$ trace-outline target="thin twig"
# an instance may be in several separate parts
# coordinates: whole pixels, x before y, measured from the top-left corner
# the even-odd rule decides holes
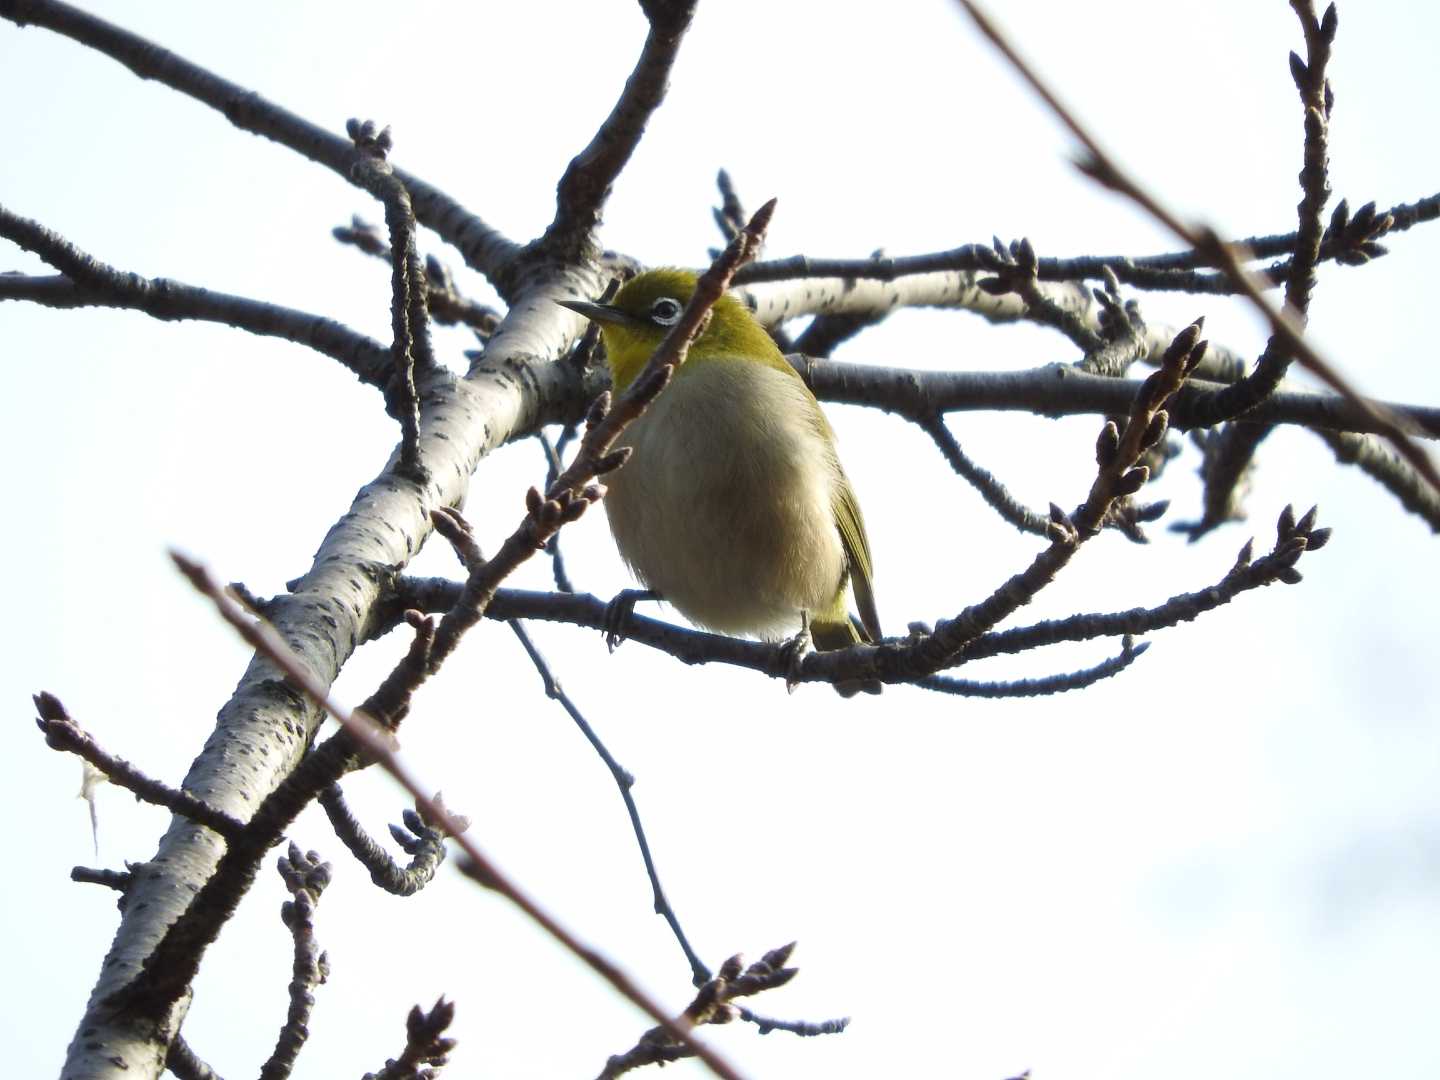
[[[1424,483],[1412,467],[1371,436],[1317,430],[1317,435],[1328,445],[1338,461],[1356,466],[1396,497],[1405,509],[1423,519],[1433,531],[1440,533],[1440,492]]]
[[[1020,531],[1045,536],[1051,522],[1047,516],[1041,515],[1019,503],[992,473],[976,464],[966,455],[941,415],[932,413],[918,417],[910,417],[914,423],[927,433],[955,472],[975,489],[982,497],[1002,518]]]
[[[922,688],[963,697],[995,699],[1047,696],[1085,688],[1122,672],[1149,649],[1149,642],[1135,644],[1127,634],[1123,640],[1121,653],[1094,666],[1072,672],[1031,679],[992,681],[967,680],[937,675],[918,680],[914,684]]]
[[[87,883],[103,885],[123,893],[128,890],[133,880],[133,874],[127,871],[123,872],[99,868],[77,866],[72,868],[70,875],[71,880],[78,883]]]
[[[556,215],[537,245],[544,250],[574,257],[592,242],[611,186],[633,154],[648,121],[664,99],[670,72],[695,8],[695,0],[643,0],[641,5],[650,24],[646,40],[635,66],[613,108],[587,146],[570,163],[557,185]]]
[[[176,1035],[167,1051],[165,1067],[180,1080],[223,1080],[220,1076],[194,1052],[182,1035]]]
[[[509,624],[542,679],[546,696],[560,704],[608,768],[624,802],[651,886],[654,910],[665,919],[690,965],[694,984],[699,986],[711,978],[711,972],[699,957],[685,934],[676,914],[662,887],[639,812],[632,793],[635,778],[612,754],[562,686],[543,655],[535,644],[522,620],[512,619]]]
[[[742,970],[742,958],[737,955],[727,959],[715,977],[701,985],[695,997],[675,1023],[649,1029],[630,1050],[610,1057],[597,1080],[612,1080],[636,1068],[651,1064],[662,1065],[691,1056],[695,1053],[690,1045],[675,1041],[675,1028],[728,1023],[740,1017],[741,1008],[732,1003],[739,998],[756,994],[785,985],[798,973],[798,969],[785,967],[795,947],[793,943],[768,952],[758,961]]]
[[[314,1003],[314,989],[327,980],[329,966],[326,954],[319,949],[314,936],[313,915],[321,895],[331,879],[331,864],[322,862],[314,852],[303,853],[291,842],[287,853],[278,860],[278,870],[293,899],[282,904],[281,917],[293,937],[293,960],[287,1017],[273,1051],[260,1070],[260,1080],[287,1080],[309,1035],[309,1022]]]
[[[457,1041],[443,1034],[454,1020],[455,1004],[440,997],[429,1011],[422,1011],[418,1005],[412,1007],[406,1022],[407,1038],[406,1045],[399,1059],[392,1059],[378,1072],[365,1074],[364,1080],[429,1080],[446,1062]]]
[[[547,464],[545,486],[548,491],[563,470],[561,454],[565,445],[575,436],[577,430],[572,424],[563,430],[558,444],[552,444],[545,430],[537,431],[537,438],[541,445]],[[568,575],[560,545],[560,534],[556,533],[546,544],[546,552],[551,560],[553,576],[557,590],[564,592],[574,592],[574,587]]]
[[[389,405],[401,424],[402,436],[400,467],[409,476],[423,480],[425,475],[419,448],[420,407],[416,384],[416,371],[427,377],[438,367],[432,351],[428,322],[427,289],[415,239],[416,224],[408,191],[385,158],[392,145],[388,127],[377,132],[374,124],[351,119],[346,127],[356,147],[357,157],[351,172],[352,180],[382,201],[390,237],[392,276],[392,372],[388,387]]]
[[[265,99],[262,95],[224,79],[145,38],[58,0],[0,0],[0,16],[20,25],[40,26],[76,41],[123,64],[140,78],[153,80],[220,112],[233,126],[274,141],[348,179],[354,153],[351,142]],[[469,264],[505,291],[508,270],[521,249],[447,195],[411,174],[396,170],[413,200],[416,219],[455,247]]]
[[[76,754],[99,770],[114,784],[130,791],[143,801],[166,808],[173,813],[207,827],[224,837],[234,840],[245,828],[245,823],[222,811],[212,807],[182,789],[177,789],[150,778],[126,760],[110,754],[100,747],[89,734],[71,719],[60,700],[52,694],[42,691],[32,697],[38,713],[37,724],[50,748]]]
[[[338,361],[365,384],[383,388],[389,372],[389,357],[384,345],[331,319],[310,313],[245,297],[214,291],[163,278],[152,279],[105,264],[45,227],[0,207],[0,235],[31,251],[63,273],[58,276],[0,275],[0,299],[26,300],[54,308],[103,307],[138,310],[160,320],[192,320],[222,323],[253,334],[293,341]]]
[[[1284,279],[1286,308],[1298,327],[1306,324],[1324,232],[1322,216],[1330,191],[1328,180],[1328,120],[1333,97],[1325,74],[1336,29],[1335,9],[1332,3],[1323,24],[1316,18],[1312,0],[1292,0],[1291,5],[1300,19],[1307,46],[1306,62],[1291,52],[1290,65],[1304,114],[1303,164],[1299,176],[1302,188],[1295,248]],[[1239,420],[1208,442],[1204,469],[1206,515],[1186,530],[1193,540],[1225,521],[1243,515],[1238,485],[1248,472],[1256,450],[1272,428]],[[1271,335],[1252,372],[1195,403],[1202,426],[1248,413],[1281,385],[1290,363],[1290,354],[1278,335]]]
[[[417,812],[407,809],[402,816],[406,832],[394,825],[390,826],[391,835],[411,857],[410,865],[402,867],[375,841],[368,835],[349,809],[338,784],[331,784],[318,799],[339,839],[369,872],[372,882],[392,895],[409,896],[419,892],[431,881],[446,857],[443,831],[429,826]]]
[[[492,335],[500,321],[500,316],[494,309],[462,294],[448,266],[434,255],[427,255],[425,259],[424,283],[426,290],[426,307],[433,321],[442,325],[462,324],[471,328],[482,341]],[[354,247],[385,262],[387,266],[392,264],[391,246],[381,238],[377,228],[357,215],[352,215],[350,225],[333,227],[332,235],[337,241]]]
[[[848,1017],[816,1022],[800,1021],[787,1021],[759,1015],[742,1006],[737,1009],[739,1019],[756,1025],[760,1034],[764,1035],[778,1030],[804,1037],[811,1037],[841,1033],[848,1028],[850,1021]]]

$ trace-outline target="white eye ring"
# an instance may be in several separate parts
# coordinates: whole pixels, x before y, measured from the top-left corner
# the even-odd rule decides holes
[[[652,305],[650,311],[651,321],[657,324],[667,326],[672,325],[677,322],[683,310],[683,306],[678,300],[668,297],[659,297]]]

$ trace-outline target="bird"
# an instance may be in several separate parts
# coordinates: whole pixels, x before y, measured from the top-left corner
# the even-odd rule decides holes
[[[718,632],[786,643],[797,666],[809,644],[827,651],[882,638],[874,596],[871,552],[859,503],[837,455],[835,435],[810,389],[745,305],[728,292],[720,297],[668,386],[624,432],[618,445],[632,447],[630,458],[606,478],[605,509],[618,551],[638,580],[697,626]],[[698,280],[692,271],[664,267],[643,272],[624,284],[610,302],[557,301],[599,325],[616,394],[630,386],[692,297]],[[844,680],[836,684],[843,696],[880,690],[877,680]],[[853,591],[859,620],[852,620],[846,596]]]

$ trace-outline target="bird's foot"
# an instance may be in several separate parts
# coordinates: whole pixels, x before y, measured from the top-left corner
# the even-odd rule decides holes
[[[776,646],[785,671],[785,682],[787,693],[793,693],[801,681],[801,667],[806,656],[814,650],[813,638],[810,630],[808,616],[802,616],[802,628],[796,635]]]
[[[617,594],[607,605],[603,626],[607,648],[612,652],[626,639],[628,623],[636,603],[642,600],[660,600],[659,594],[652,590],[626,589]]]

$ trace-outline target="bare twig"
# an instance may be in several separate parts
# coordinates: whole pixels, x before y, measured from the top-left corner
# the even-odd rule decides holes
[[[555,676],[547,661],[533,641],[523,620],[511,619],[509,623],[543,681],[546,696],[560,704],[608,768],[624,802],[651,886],[654,911],[665,919],[691,967],[694,984],[699,986],[711,978],[711,973],[691,945],[662,887],[639,812],[632,793],[635,778],[613,755]]]
[[[166,1068],[180,1080],[223,1080],[220,1076],[195,1053],[183,1036],[177,1034],[168,1049],[166,1060]]]
[[[545,486],[548,491],[563,470],[561,453],[568,442],[575,436],[577,430],[573,425],[565,428],[557,444],[552,444],[547,433],[543,429],[536,434],[545,455],[547,467]],[[545,550],[551,561],[556,588],[563,592],[574,592],[574,587],[568,575],[560,545],[560,536],[557,532],[547,543]]]
[[[1050,522],[1048,517],[1037,513],[1019,503],[992,473],[976,464],[966,455],[941,415],[933,413],[910,419],[927,433],[955,472],[975,489],[1002,518],[1020,531],[1043,536],[1047,532]]]
[[[162,320],[190,319],[226,324],[257,335],[281,338],[306,346],[341,363],[365,384],[384,388],[390,361],[384,345],[325,317],[245,297],[213,291],[162,278],[151,279],[107,265],[41,225],[0,207],[0,235],[31,251],[62,272],[59,276],[0,275],[0,299],[27,300],[51,307],[66,308],[94,306],[137,310]]]
[[[454,1020],[455,1005],[441,997],[429,1011],[422,1011],[418,1005],[412,1007],[406,1022],[407,1040],[400,1059],[390,1059],[379,1072],[365,1074],[364,1080],[430,1080],[446,1062],[457,1041],[443,1034]]]
[[[500,323],[500,315],[493,309],[462,294],[449,267],[434,255],[428,255],[425,260],[424,284],[426,289],[426,305],[431,319],[442,325],[462,324],[471,328],[481,340],[487,339]],[[391,265],[391,247],[381,237],[377,228],[357,215],[352,215],[350,225],[333,227],[332,236],[339,242],[350,245]]]
[[[760,1034],[765,1035],[777,1030],[804,1037],[837,1034],[847,1030],[851,1019],[847,1017],[817,1022],[797,1021],[787,1021],[758,1015],[745,1007],[741,1006],[736,1009],[740,1019],[756,1025]]]
[[[314,1003],[313,990],[328,978],[328,961],[325,953],[319,950],[314,934],[313,915],[321,895],[331,879],[331,864],[322,862],[314,852],[303,854],[293,842],[278,862],[278,869],[293,899],[282,904],[281,918],[293,936],[294,950],[287,1017],[271,1054],[260,1070],[260,1080],[287,1080],[309,1035],[309,1019]]]
[[[621,95],[589,144],[572,160],[557,185],[556,215],[538,244],[544,250],[571,256],[579,255],[592,240],[611,186],[631,157],[649,119],[664,99],[670,72],[693,13],[696,0],[643,0],[641,5],[650,24],[645,44]]]
[[[1307,45],[1307,60],[1290,53],[1290,66],[1304,112],[1303,166],[1299,174],[1303,195],[1297,207],[1298,224],[1295,248],[1284,279],[1286,308],[1298,327],[1306,325],[1323,236],[1322,214],[1330,193],[1328,178],[1328,121],[1333,97],[1325,74],[1337,25],[1334,4],[1329,7],[1323,24],[1316,16],[1312,0],[1292,0],[1291,5],[1299,17]],[[1205,514],[1200,521],[1185,529],[1193,540],[1227,520],[1243,516],[1239,485],[1247,474],[1256,450],[1272,428],[1238,420],[1207,442],[1205,468]],[[1195,403],[1201,423],[1245,415],[1279,387],[1290,364],[1290,354],[1278,335],[1272,335],[1252,372]]]
[[[443,830],[429,826],[417,811],[405,810],[402,816],[405,829],[390,825],[391,836],[412,859],[407,867],[401,867],[367,834],[348,808],[338,785],[332,785],[319,795],[319,801],[337,835],[346,847],[369,872],[373,883],[393,895],[410,896],[420,891],[431,881],[446,856]]]
[[[409,194],[385,158],[392,145],[388,127],[377,132],[373,122],[348,121],[347,130],[356,147],[357,157],[350,174],[354,181],[382,201],[390,237],[392,276],[392,372],[387,395],[389,407],[400,421],[402,432],[400,467],[413,478],[425,478],[419,450],[420,408],[416,385],[416,370],[427,376],[437,368],[430,341],[425,278],[415,241],[415,222]]]
[[[133,879],[132,872],[122,872],[105,869],[76,866],[72,868],[70,875],[71,880],[80,883],[89,883],[103,885],[123,893],[128,889]]]
[[[164,807],[173,813],[208,827],[228,839],[233,839],[244,830],[246,824],[228,814],[209,806],[191,794],[151,779],[130,763],[103,750],[90,735],[71,719],[60,700],[52,694],[43,691],[32,697],[38,713],[37,724],[51,748],[76,754],[102,772],[113,783],[130,791],[144,801]]]
[[[1340,462],[1355,465],[1393,494],[1407,510],[1423,519],[1433,531],[1440,532],[1440,493],[1423,481],[1412,467],[1371,436],[1317,430],[1317,435],[1327,444]]]
[[[154,80],[215,109],[237,128],[268,138],[348,178],[354,150],[349,140],[328,131],[265,99],[259,94],[224,79],[145,38],[57,0],[0,0],[0,16],[20,25],[40,26],[72,39],[120,62],[141,78]],[[457,248],[470,266],[485,275],[504,291],[507,271],[520,248],[442,192],[413,175],[396,170],[413,200],[416,218]]]
[[[1094,666],[1073,672],[1032,679],[993,681],[966,680],[937,675],[915,681],[922,688],[965,697],[996,699],[1047,696],[1088,687],[1122,672],[1149,649],[1149,642],[1135,644],[1130,636],[1125,635],[1121,653]]]
[[[637,1068],[652,1064],[662,1065],[694,1055],[693,1048],[674,1040],[674,1027],[730,1023],[746,1012],[732,1002],[739,998],[749,996],[785,985],[799,972],[797,968],[785,967],[795,946],[794,942],[765,954],[761,960],[742,969],[742,958],[737,955],[727,960],[714,978],[704,983],[675,1024],[649,1029],[629,1051],[610,1057],[597,1080],[611,1080]],[[842,1032],[849,1020],[817,1025],[796,1024],[785,1028],[804,1034],[829,1034]],[[762,1031],[782,1026],[781,1022],[762,1023]]]

